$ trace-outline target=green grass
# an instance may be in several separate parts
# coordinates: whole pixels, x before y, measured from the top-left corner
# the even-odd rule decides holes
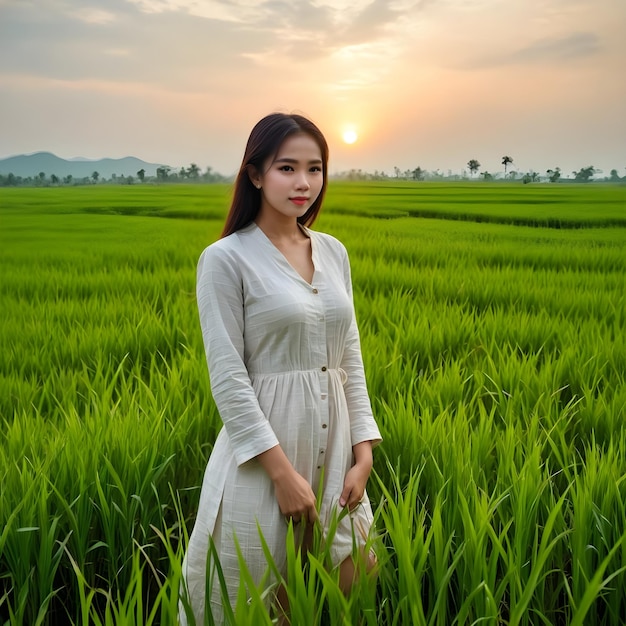
[[[334,183],[335,196],[331,195],[328,207],[331,211],[348,215],[370,215],[382,218],[406,216],[559,228],[585,228],[595,226],[626,226],[626,186],[606,185],[602,186],[545,184],[529,185],[503,185],[499,183],[407,183],[398,182],[361,185],[350,183]]]
[[[351,183],[331,181],[325,205],[325,213],[337,215],[364,216],[383,218],[414,217],[497,223],[555,228],[626,227],[626,185],[540,184],[531,185],[492,183],[417,183],[399,182],[377,183]],[[21,213],[56,213],[66,214],[85,213],[222,220],[231,192],[230,185],[164,185],[135,185],[122,192],[116,186],[104,186],[65,188],[3,188],[1,192],[6,211],[17,210]]]
[[[376,509],[379,564],[377,585],[363,576],[348,601],[338,591],[336,572],[327,571],[324,545],[307,560],[292,552],[288,587],[295,615],[306,615],[309,623],[384,624],[620,624],[626,609],[626,430],[626,229],[626,188],[594,185],[370,184],[332,183],[318,228],[341,238],[351,254],[356,305],[373,407],[385,439],[377,454],[369,492]],[[229,192],[227,186],[93,187],[83,189],[0,189],[0,624],[175,624],[182,553],[194,519],[204,467],[220,424],[210,393],[195,303],[195,264],[200,251],[220,234]],[[270,623],[259,591],[250,605],[244,596],[234,609],[238,623]]]

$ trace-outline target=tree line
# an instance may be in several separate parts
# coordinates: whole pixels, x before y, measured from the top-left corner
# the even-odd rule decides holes
[[[557,167],[553,169],[547,169],[545,178],[538,173],[532,170],[520,175],[515,170],[511,171],[507,174],[507,166],[513,164],[513,158],[507,155],[502,157],[502,163],[504,166],[504,178],[514,180],[518,178],[524,183],[539,182],[543,180],[553,183],[559,182],[562,178],[561,168]],[[574,182],[590,182],[596,173],[603,173],[593,166],[588,166],[572,172]],[[479,161],[475,159],[470,159],[467,164],[470,176],[474,177],[480,169],[481,165]],[[617,169],[612,169],[609,176],[603,179],[607,182],[626,182],[626,176],[620,177]],[[480,173],[484,180],[493,180],[494,176],[487,171]]]
[[[467,179],[467,171],[470,179],[475,178],[481,168],[480,162],[476,159],[470,159],[467,163],[467,170],[461,174],[453,174],[450,170],[446,176],[438,170],[429,172],[419,167],[402,171],[398,167],[394,167],[394,178],[417,181],[442,179],[447,180],[460,180]],[[508,170],[509,166],[515,164],[512,156],[504,155],[501,162],[504,167],[504,177],[500,180],[519,180],[524,183],[540,182],[544,181],[555,183],[563,180],[562,172],[560,167],[546,170],[545,177],[532,170],[523,174],[515,170]],[[566,178],[570,181],[586,183],[592,181],[595,174],[601,174],[601,170],[591,165],[572,172],[573,178]],[[599,180],[603,182],[626,182],[626,176],[621,177],[616,169],[612,169],[609,176]],[[499,179],[499,174],[493,174],[486,170],[480,173],[480,177],[487,182]],[[361,170],[352,170],[343,177],[356,179],[360,177]],[[371,178],[380,179],[381,175],[376,171]]]
[[[579,170],[572,173],[573,178],[565,178],[560,168],[548,169],[544,176],[532,170],[526,173],[522,173],[514,169],[509,170],[509,166],[514,165],[514,160],[509,154],[502,157],[501,162],[504,167],[504,175],[500,178],[500,173],[480,172],[480,178],[485,181],[505,180],[510,181],[520,180],[522,183],[547,182],[555,183],[560,181],[579,182],[626,182],[626,176],[620,177],[617,169],[612,169],[609,176],[601,179],[593,179],[594,175],[603,173],[600,169],[591,166],[583,167]],[[429,171],[419,166],[413,169],[402,170],[397,166],[393,168],[393,175],[391,176],[384,172],[376,170],[372,173],[357,169],[353,169],[335,174],[336,178],[347,180],[375,180],[438,181],[455,181],[476,179],[481,166],[480,162],[476,159],[470,159],[467,163],[467,170],[460,174],[454,173],[450,169],[446,174],[438,169]]]
[[[354,169],[333,174],[333,178],[358,181],[375,180],[445,181],[456,181],[481,178],[485,181],[505,180],[512,181],[518,180],[525,184],[546,181],[552,183],[567,181],[572,182],[626,182],[626,176],[620,176],[617,169],[612,169],[608,177],[593,179],[594,175],[603,173],[593,166],[586,166],[572,172],[573,178],[564,178],[561,168],[548,169],[544,176],[532,170],[523,174],[508,167],[515,163],[512,157],[505,155],[501,161],[504,168],[503,179],[499,173],[492,174],[487,170],[480,172],[481,164],[477,159],[470,159],[467,164],[467,170],[460,174],[453,173],[450,169],[447,173],[436,170],[429,171],[419,166],[413,169],[401,170],[398,166],[394,167],[392,176],[383,171],[376,170],[372,173],[358,169]],[[81,177],[49,175],[42,171],[33,176],[23,177],[12,174],[0,175],[0,186],[70,186],[99,184],[172,183],[190,182],[205,183],[221,183],[232,182],[233,178],[216,172],[209,165],[203,173],[195,163],[191,163],[189,167],[182,167],[177,170],[167,166],[157,167],[155,176],[149,176],[143,168],[136,172],[136,176],[112,174],[109,179],[103,178],[97,170],[89,176]]]
[[[232,177],[228,177],[216,172],[209,165],[203,173],[196,163],[191,163],[188,168],[183,166],[178,170],[164,166],[157,168],[155,176],[149,176],[143,168],[137,171],[135,176],[114,174],[108,179],[100,175],[99,171],[94,171],[90,176],[76,177],[70,174],[64,176],[60,176],[54,173],[48,176],[45,172],[40,172],[36,175],[24,177],[9,173],[5,175],[0,174],[0,186],[24,186],[28,187],[71,186],[102,184],[116,184],[175,183],[185,182],[216,183],[232,181]]]

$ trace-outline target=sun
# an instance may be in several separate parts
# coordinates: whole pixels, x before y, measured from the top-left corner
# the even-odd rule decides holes
[[[347,144],[352,144],[356,142],[358,138],[358,136],[355,130],[353,129],[348,129],[343,132],[342,138],[343,136],[343,141]]]

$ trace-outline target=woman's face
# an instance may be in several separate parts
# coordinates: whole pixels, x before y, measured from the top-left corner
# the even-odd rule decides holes
[[[253,183],[261,186],[262,199],[260,213],[273,219],[297,218],[305,214],[319,195],[323,185],[323,166],[320,148],[314,139],[308,134],[300,133],[288,137],[280,147],[274,158],[269,159],[264,165],[264,171],[252,178]]]

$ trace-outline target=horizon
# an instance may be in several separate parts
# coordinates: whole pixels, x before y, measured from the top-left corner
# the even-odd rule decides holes
[[[330,171],[415,169],[462,172],[471,158],[480,161],[482,171],[502,172],[501,156],[510,155],[518,172],[559,168],[565,173],[592,165],[606,174],[612,169],[626,173],[626,82],[620,79],[626,54],[626,3],[621,0],[473,0],[463,3],[453,0],[311,0],[287,5],[251,0],[105,0],[96,7],[77,0],[41,3],[0,0],[0,159],[46,151],[66,160],[135,158],[176,168],[194,163],[229,176],[237,171],[249,132],[256,121],[272,111],[301,112],[317,122],[331,146]]]
[[[70,158],[62,157],[52,152],[46,150],[42,150],[27,154],[16,154],[5,157],[0,156],[0,163],[8,159],[26,157],[36,157],[40,155],[50,156],[64,161],[68,163],[96,163],[104,161],[122,161],[132,159],[147,165],[159,167],[166,167],[172,175],[178,174],[181,169],[185,169],[185,164],[173,166],[166,163],[158,163],[146,161],[134,155],[127,155],[123,157],[111,157],[87,158],[79,156]],[[504,170],[487,172],[481,165],[473,175],[467,166],[458,171],[448,170],[444,172],[439,169],[431,170],[420,167],[425,178],[415,182],[433,181],[440,177],[447,180],[451,178],[465,177],[469,180],[479,180],[481,175],[488,172],[491,176],[489,180],[500,181],[505,180]],[[337,177],[344,178],[353,173],[358,176],[369,176],[392,179],[412,180],[411,176],[406,177],[407,173],[412,174],[413,168],[398,169],[398,172],[378,169],[370,170],[365,170],[361,168],[348,168],[343,170],[329,171],[329,178]],[[532,168],[526,171],[517,170],[514,162],[509,162],[506,174],[513,172],[517,175],[522,176],[528,173],[534,173],[545,179],[547,172],[542,173]],[[236,178],[237,172],[225,174],[209,166],[204,168],[199,168],[201,173],[212,170],[212,173],[226,179]],[[596,167],[592,178],[599,174],[599,179],[608,178],[608,173]],[[570,174],[577,174],[573,171],[569,172],[561,171],[560,180],[571,180]],[[43,172],[47,175],[66,175],[66,173],[53,172]],[[104,174],[101,180],[109,180]],[[522,178],[511,178],[511,182]],[[585,166],[578,169],[583,169],[591,166]],[[620,172],[615,168],[611,168],[616,170],[619,176]],[[195,162],[188,162],[188,166]],[[155,178],[151,174],[149,178]]]

